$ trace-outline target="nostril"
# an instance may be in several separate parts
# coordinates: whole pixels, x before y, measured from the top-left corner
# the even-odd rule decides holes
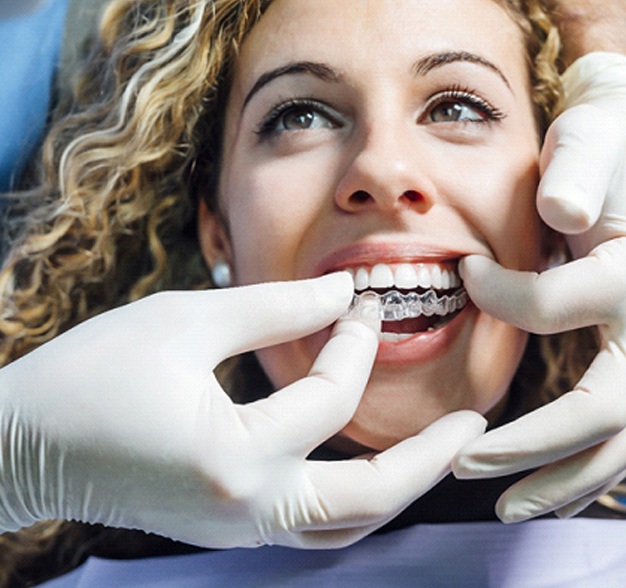
[[[378,193],[360,189],[351,192],[348,200],[344,205],[360,208],[373,203],[377,203],[385,208],[397,211],[402,210],[406,207],[425,212],[430,208],[432,204],[422,192],[410,189],[403,192],[395,192],[396,196],[391,198],[391,191]]]
[[[363,204],[370,200],[371,198],[370,194],[363,190],[358,190],[351,195],[350,200],[354,203],[359,204]]]
[[[417,202],[423,199],[423,195],[418,192],[414,190],[408,190],[404,192],[402,196],[406,199],[411,202]]]

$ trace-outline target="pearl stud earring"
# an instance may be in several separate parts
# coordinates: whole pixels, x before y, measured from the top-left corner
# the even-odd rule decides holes
[[[232,284],[232,277],[230,265],[225,261],[221,260],[214,264],[211,269],[211,274],[212,280],[216,288],[229,288]]]

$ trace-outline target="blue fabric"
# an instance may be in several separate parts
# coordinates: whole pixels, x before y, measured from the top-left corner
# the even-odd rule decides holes
[[[626,584],[626,522],[621,520],[575,519],[566,521],[547,519],[507,526],[499,523],[472,523],[420,525],[383,535],[372,536],[346,549],[310,551],[273,547],[228,550],[190,555],[125,561],[106,560],[93,558],[72,574],[45,584],[45,588],[196,588],[218,587],[257,588],[589,588],[624,588]]]
[[[43,132],[50,101],[52,80],[58,61],[68,0],[47,0],[37,11],[21,16],[0,20],[0,192],[9,191],[20,167],[24,165]]]

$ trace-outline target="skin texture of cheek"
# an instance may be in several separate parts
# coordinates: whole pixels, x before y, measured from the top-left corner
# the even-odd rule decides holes
[[[265,166],[251,173],[244,166],[235,168],[231,177],[244,179],[234,179],[228,187],[229,198],[227,205],[229,225],[236,228],[231,234],[236,276],[239,284],[245,284],[276,280],[291,280],[310,276],[301,268],[301,256],[305,254],[308,242],[314,241],[324,225],[322,218],[331,206],[332,200],[329,179],[332,175],[328,172],[323,160],[308,166],[295,166],[286,161]]]
[[[496,158],[484,168],[476,168],[457,171],[458,185],[450,183],[449,192],[456,195],[454,205],[463,209],[465,218],[471,227],[480,227],[479,239],[487,239],[488,248],[497,261],[508,268],[521,270],[536,271],[542,267],[541,257],[544,250],[542,225],[535,204],[535,194],[539,179],[538,159],[539,147],[527,141],[517,145],[513,142],[510,149],[519,151],[515,161],[508,154],[501,157],[502,161],[510,160],[508,166],[497,162]],[[467,189],[468,186],[474,188],[470,193]]]
[[[468,358],[470,379],[469,389],[473,391],[476,402],[476,410],[487,416],[492,424],[499,417],[502,406],[502,400],[505,396],[523,355],[528,339],[528,334],[512,326],[497,320],[483,313],[477,325]]]

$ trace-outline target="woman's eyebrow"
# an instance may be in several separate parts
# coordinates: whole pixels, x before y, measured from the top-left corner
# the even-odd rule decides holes
[[[260,75],[244,99],[242,110],[245,108],[255,94],[268,84],[279,77],[306,73],[328,82],[337,82],[341,76],[331,67],[323,63],[307,61],[301,61],[286,64],[270,70]],[[465,51],[459,52],[445,52],[429,55],[416,61],[412,68],[416,75],[426,75],[432,70],[450,63],[459,62],[467,62],[476,63],[487,67],[499,75],[510,90],[510,84],[503,72],[492,62],[481,56]]]
[[[495,72],[504,82],[512,92],[512,88],[508,80],[500,68],[487,59],[479,55],[465,51],[450,51],[429,55],[418,60],[413,66],[413,70],[416,75],[426,75],[432,70],[445,65],[457,62],[468,62],[482,65]]]
[[[306,73],[314,76],[325,81],[335,82],[339,80],[339,74],[326,64],[307,61],[302,61],[287,64],[268,71],[262,74],[257,80],[245,98],[242,109],[246,106],[253,96],[262,88],[273,80],[282,76]]]

